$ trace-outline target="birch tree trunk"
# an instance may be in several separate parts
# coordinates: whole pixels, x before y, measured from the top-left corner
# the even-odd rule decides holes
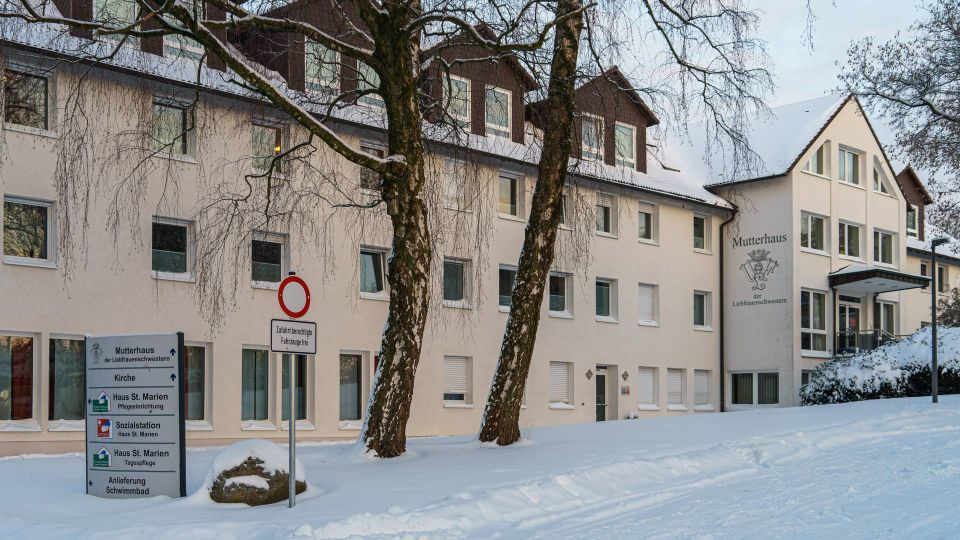
[[[509,445],[520,439],[519,412],[537,335],[546,280],[555,255],[555,243],[562,210],[564,185],[570,157],[575,103],[576,72],[580,37],[583,26],[582,2],[578,0],[559,0],[557,18],[576,12],[556,27],[547,100],[543,109],[544,118],[543,149],[539,165],[539,171],[512,296],[512,302],[503,340],[498,365],[487,401],[479,437],[481,441]]]

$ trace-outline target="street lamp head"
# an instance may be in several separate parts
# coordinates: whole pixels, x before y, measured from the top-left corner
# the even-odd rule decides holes
[[[931,247],[934,248],[947,243],[951,240],[947,237],[938,237],[930,240]]]

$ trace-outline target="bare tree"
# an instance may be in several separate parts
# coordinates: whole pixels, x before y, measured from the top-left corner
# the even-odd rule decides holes
[[[876,43],[871,37],[851,44],[840,76],[841,84],[862,99],[865,105],[895,132],[895,147],[892,151],[916,168],[930,173],[928,189],[946,196],[937,198],[939,207],[934,209],[933,220],[953,234],[960,232],[960,201],[954,196],[960,186],[960,69],[960,0],[930,0],[925,4],[923,17],[915,22],[903,33],[884,43]]]
[[[650,27],[661,50],[662,68],[676,75],[672,83],[643,90],[647,95],[672,107],[677,122],[684,127],[693,109],[706,119],[703,127],[745,170],[756,162],[743,134],[752,114],[766,110],[761,95],[771,87],[770,75],[764,67],[764,45],[752,36],[759,17],[738,0],[683,1],[643,0],[637,15],[628,5],[608,1],[606,10],[588,11],[586,17],[568,18],[555,34],[548,95],[544,104],[545,124],[537,184],[512,296],[512,302],[497,369],[488,398],[479,440],[508,446],[520,439],[519,412],[535,345],[546,278],[554,261],[557,229],[562,211],[564,181],[577,165],[571,166],[571,140],[579,49],[583,42],[589,64],[601,67],[607,59],[605,52],[619,49],[630,32],[624,32],[622,20],[639,26],[637,16]],[[574,0],[558,2],[558,13],[579,13],[582,6]],[[580,30],[585,22],[587,31],[583,37]]]

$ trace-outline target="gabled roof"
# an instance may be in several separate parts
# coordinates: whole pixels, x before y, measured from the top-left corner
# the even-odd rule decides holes
[[[516,56],[512,54],[495,55],[491,53],[491,61],[503,60],[516,74],[522,87],[527,91],[539,89],[540,85],[527,69],[522,66]],[[483,48],[472,40],[460,33],[442,40],[431,46],[424,48],[421,54],[426,63],[442,49],[453,46]],[[486,24],[478,24],[473,27],[481,37],[492,41],[496,39],[496,33]]]
[[[636,91],[630,81],[617,66],[613,66],[604,72],[588,80],[575,89],[578,94],[587,89],[592,85],[605,83],[611,85],[621,92],[640,109],[641,113],[647,120],[647,127],[658,125],[660,121]],[[546,103],[546,99],[527,104],[527,118],[533,122],[537,127],[542,129],[541,120],[538,115]]]
[[[901,175],[908,176],[912,181],[915,186],[914,189],[919,193],[925,204],[932,204],[934,201],[927,191],[921,179],[911,165],[907,164],[900,172],[896,173],[896,180],[902,192],[908,188],[902,184],[900,179]]]

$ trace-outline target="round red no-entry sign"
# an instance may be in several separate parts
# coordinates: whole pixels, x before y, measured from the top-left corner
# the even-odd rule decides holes
[[[288,316],[292,318],[300,318],[306,314],[310,305],[310,292],[308,287],[304,280],[299,277],[294,275],[289,275],[280,284],[278,291],[278,298],[279,304],[283,312]]]

